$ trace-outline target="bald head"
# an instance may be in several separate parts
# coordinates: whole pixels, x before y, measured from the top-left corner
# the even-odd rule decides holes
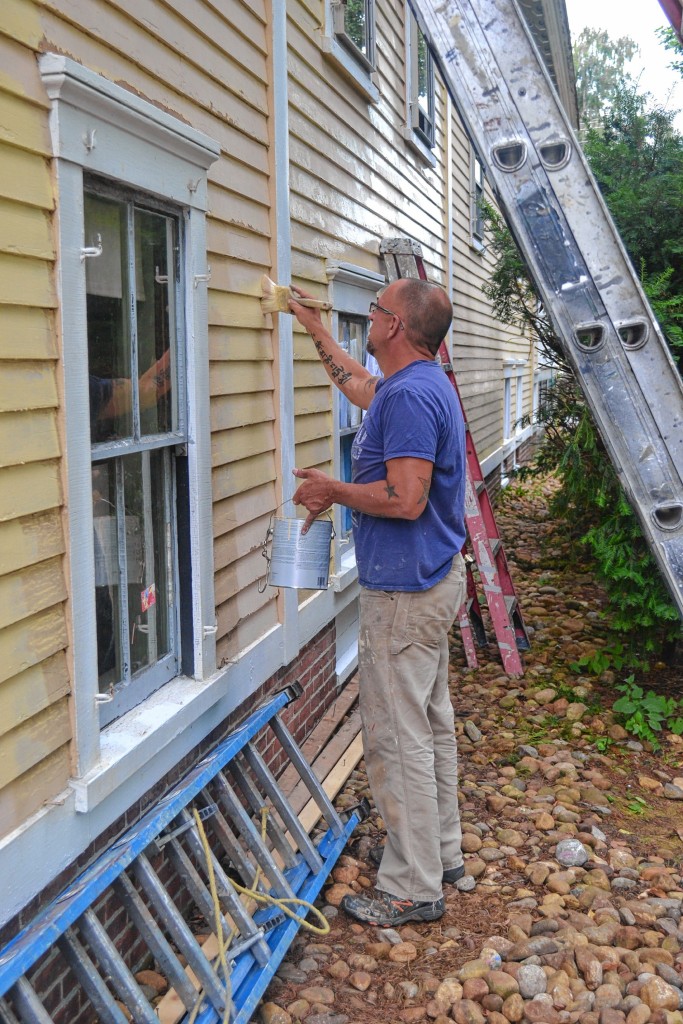
[[[452,302],[443,288],[420,279],[402,279],[396,283],[400,308],[399,312],[405,324],[406,338],[414,347],[425,349],[435,356],[451,325],[453,314]]]

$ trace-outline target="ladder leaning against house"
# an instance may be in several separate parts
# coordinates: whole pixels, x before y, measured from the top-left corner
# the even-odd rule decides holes
[[[452,98],[484,164],[498,202],[520,248],[589,405],[620,480],[640,520],[646,538],[679,610],[683,614],[683,389],[680,376],[515,0],[411,0],[411,5]]]
[[[522,676],[524,671],[519,651],[529,649],[529,641],[490,500],[465,413],[446,345],[442,342],[438,353],[441,363],[456,392],[466,425],[466,473],[465,518],[472,555],[466,555],[467,577],[467,598],[457,615],[468,665],[477,668],[475,640],[481,645],[486,644],[486,636],[471,565],[470,556],[476,563],[504,669],[510,676]],[[427,280],[420,245],[406,237],[384,239],[379,248],[384,259],[386,276],[390,282],[404,277],[416,277]]]

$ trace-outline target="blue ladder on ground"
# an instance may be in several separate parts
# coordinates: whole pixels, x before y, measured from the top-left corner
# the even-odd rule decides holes
[[[0,1019],[5,1024],[52,1024],[50,992],[43,979],[70,972],[101,1024],[126,1024],[125,1006],[136,1024],[160,1024],[157,1011],[134,975],[139,966],[127,964],[115,940],[132,927],[143,945],[135,960],[155,964],[173,988],[180,1010],[174,1019],[190,1024],[247,1023],[361,816],[363,809],[339,815],[278,713],[302,691],[295,684],[266,701],[242,725],[193,768],[180,783],[111,846],[0,952]],[[315,842],[310,838],[261,754],[274,738],[276,748],[296,770],[328,827]],[[200,915],[203,934],[212,933],[202,946],[187,922],[188,915]],[[48,994],[38,992],[37,977]],[[116,935],[107,932],[114,920]]]

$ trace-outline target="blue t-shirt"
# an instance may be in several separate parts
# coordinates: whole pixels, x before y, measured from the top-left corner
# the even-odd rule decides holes
[[[370,589],[409,591],[428,590],[448,574],[455,554],[461,550],[465,540],[464,505],[465,483],[465,433],[462,411],[455,390],[440,365],[435,362],[418,360],[389,377],[378,381],[374,398],[355,437],[352,449],[352,482],[360,484],[386,479],[386,462],[393,458],[416,457],[433,463],[432,478],[428,501],[421,515],[415,520],[383,518],[353,511],[353,530],[360,585]]]

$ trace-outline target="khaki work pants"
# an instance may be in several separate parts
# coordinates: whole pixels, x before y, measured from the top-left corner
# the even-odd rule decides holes
[[[457,749],[454,727],[454,714],[448,688],[448,633],[466,594],[464,559],[458,554],[448,575],[430,590],[415,592],[392,592],[361,589],[359,643],[359,689],[365,761],[373,797],[387,828],[387,842],[377,880],[377,888],[403,899],[434,902],[442,895],[442,872],[463,864],[457,792]]]

